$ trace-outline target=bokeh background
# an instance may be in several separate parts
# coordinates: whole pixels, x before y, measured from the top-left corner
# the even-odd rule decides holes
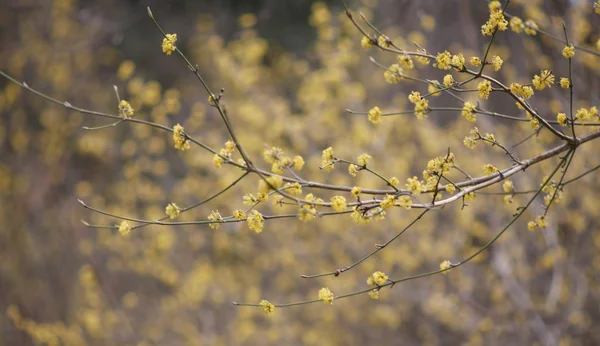
[[[397,278],[436,269],[442,260],[460,261],[491,239],[529,197],[520,195],[508,206],[501,195],[480,195],[462,211],[459,203],[431,213],[384,251],[342,276],[306,280],[299,275],[329,271],[353,263],[408,224],[419,211],[390,210],[385,220],[357,226],[348,215],[326,217],[306,223],[293,219],[268,221],[261,235],[250,231],[245,224],[227,224],[216,231],[206,226],[149,226],[124,237],[114,230],[86,228],[81,221],[112,226],[121,221],[82,209],[76,199],[118,214],[150,219],[162,218],[167,202],[187,206],[214,194],[242,174],[234,167],[214,168],[211,155],[197,147],[183,153],[173,149],[171,134],[132,123],[88,133],[81,126],[101,126],[109,121],[85,116],[39,98],[2,78],[0,90],[0,344],[9,345],[401,345],[591,345],[600,343],[600,293],[599,174],[591,174],[569,186],[562,201],[551,208],[547,229],[528,231],[526,223],[544,211],[541,198],[489,251],[451,273],[403,283],[382,291],[378,301],[364,295],[338,301],[281,309],[268,318],[259,308],[232,306],[232,301],[257,303],[261,299],[282,303],[315,298],[324,285],[338,295],[365,288],[367,276],[377,269]],[[383,71],[369,61],[370,55],[385,66],[395,62],[395,55],[360,48],[360,35],[345,16],[339,1],[50,1],[0,0],[0,69],[57,99],[85,108],[116,114],[115,84],[137,112],[134,117],[172,126],[180,122],[191,135],[215,148],[221,148],[228,134],[200,84],[176,55],[167,56],[160,51],[162,37],[145,13],[148,5],[167,32],[178,33],[178,46],[193,60],[214,91],[225,87],[224,104],[246,150],[265,170],[271,166],[261,160],[264,144],[281,147],[288,155],[303,155],[307,165],[300,173],[305,179],[342,185],[385,188],[366,173],[351,178],[343,165],[328,173],[319,170],[321,150],[333,145],[337,156],[352,159],[364,151],[373,156],[372,167],[386,176],[397,176],[401,182],[422,172],[428,160],[452,150],[460,167],[478,177],[485,162],[508,168],[510,161],[496,148],[480,145],[472,152],[461,143],[472,126],[456,112],[432,113],[426,121],[417,121],[413,115],[387,117],[375,126],[363,116],[346,114],[346,108],[364,112],[376,105],[386,112],[412,109],[406,98],[412,89],[424,92],[423,86],[406,80],[395,86],[385,83]],[[361,0],[348,3],[356,14],[359,9],[402,48],[417,42],[432,53],[447,50],[480,57],[488,41],[479,32],[488,15],[486,0],[456,1]],[[566,76],[568,66],[560,54],[563,45],[545,37],[508,32],[499,34],[491,51],[505,60],[502,70],[492,74],[506,82],[526,83],[541,69],[550,69],[558,76]],[[600,16],[593,14],[592,1],[512,1],[507,11],[560,36],[562,19],[566,22],[571,40],[597,51]],[[574,64],[575,107],[598,106],[600,57],[578,52]],[[178,220],[203,220],[215,209],[225,216],[242,207],[242,195],[257,192],[258,177],[251,176],[214,201],[181,215]],[[482,132],[493,132],[500,143],[510,146],[533,133],[529,123],[515,123],[479,116],[476,124]],[[534,96],[531,103],[549,120],[568,106],[568,93],[557,85]],[[512,179],[518,191],[538,187],[557,162],[556,158],[531,168]],[[579,148],[567,178],[598,164],[598,144],[593,142]],[[493,94],[486,102],[475,94],[465,96],[492,111],[524,116],[506,96]],[[558,143],[545,131],[514,150],[520,158],[530,157]],[[446,72],[418,65],[413,75],[440,81]],[[268,203],[258,209],[264,214],[294,213],[294,206],[276,207]],[[430,101],[431,105],[461,107],[443,95]],[[306,189],[327,201],[332,192]],[[502,192],[497,185],[488,192]]]

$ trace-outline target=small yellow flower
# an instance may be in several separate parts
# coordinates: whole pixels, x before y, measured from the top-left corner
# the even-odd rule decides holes
[[[571,46],[565,46],[563,50],[562,49],[562,54],[565,58],[569,59],[573,57],[575,54],[575,50],[574,46],[570,45]]]
[[[479,96],[484,99],[488,99],[489,96],[492,90],[492,87],[490,81],[486,80],[483,81],[478,84],[478,86]]]
[[[490,133],[487,133],[482,137],[487,140],[489,144],[492,144],[496,142],[495,136],[494,135]]]
[[[171,54],[176,48],[175,44],[177,40],[177,34],[166,34],[166,36],[163,40],[162,45],[162,51],[167,55],[171,55]]]
[[[385,210],[393,207],[395,203],[395,197],[392,195],[386,195],[382,201],[380,203],[380,207]]]
[[[519,17],[514,16],[510,19],[509,23],[512,31],[513,31],[517,33],[521,33],[525,27],[522,21]]]
[[[367,280],[367,284],[371,286],[380,286],[384,284],[388,281],[388,276],[384,273],[380,271],[376,271],[370,276],[369,276]]]
[[[249,212],[246,220],[248,225],[250,229],[256,233],[259,233],[263,231],[264,223],[264,219],[261,213],[256,210],[253,210]]]
[[[131,228],[128,222],[126,221],[122,221],[118,229],[119,233],[124,236],[126,236],[130,234],[131,230]]]
[[[399,64],[402,68],[407,69],[409,70],[414,68],[414,64],[410,56],[406,55],[407,54],[397,55],[397,59],[399,63]]]
[[[318,293],[318,299],[322,300],[324,303],[329,304],[333,304],[334,296],[332,292],[326,287],[323,287]]]
[[[337,212],[341,212],[345,211],[346,207],[346,199],[342,196],[335,196],[331,198],[331,207]]]
[[[214,166],[217,168],[221,168],[224,162],[223,158],[219,155],[218,154],[214,154],[212,161]]]
[[[565,113],[558,113],[557,118],[558,123],[562,126],[566,126],[567,124],[567,117]]]
[[[297,196],[302,194],[302,190],[301,185],[297,182],[293,183],[287,183],[284,185],[285,191],[289,193],[291,195]]]
[[[541,228],[546,228],[547,226],[547,222],[545,218],[545,216],[541,215],[543,216],[538,216],[535,220],[536,225]]]
[[[230,140],[225,143],[225,148],[227,152],[227,153],[231,154],[235,151],[236,147],[236,143]]]
[[[596,1],[593,5],[594,10],[596,14],[600,14],[600,0],[598,1]]]
[[[208,220],[212,222],[208,224],[213,229],[217,230],[219,227],[222,220],[222,218],[219,212],[217,211],[212,211],[210,215],[208,216]]]
[[[492,59],[492,64],[495,71],[499,71],[503,63],[503,60],[498,56],[494,56]]]
[[[459,70],[462,70],[464,67],[465,59],[462,53],[458,53],[457,55],[453,55],[451,61],[452,65],[455,65],[455,68]]]
[[[481,59],[478,57],[471,57],[470,60],[471,65],[473,65],[475,67],[480,66],[482,63]]]
[[[549,70],[543,70],[540,75],[535,75],[532,81],[532,83],[536,89],[537,90],[542,90],[546,88],[546,87],[550,88],[552,84],[554,84],[555,77],[552,74]]]
[[[432,96],[440,96],[440,91],[439,93],[440,86],[439,81],[435,80],[432,80],[430,84],[428,86],[428,91],[431,95]]]
[[[351,195],[355,197],[358,197],[361,193],[361,188],[356,186],[354,186],[351,191]]]
[[[476,107],[472,103],[468,101],[464,103],[463,108],[461,114],[465,119],[471,122],[475,122],[476,120],[476,113],[475,111]]]
[[[366,36],[363,36],[361,40],[361,44],[362,48],[363,48],[367,49],[372,47],[373,45],[373,40]]]
[[[448,274],[452,269],[452,265],[450,261],[446,260],[440,263],[440,270],[444,271],[441,273],[445,274]]]
[[[305,163],[304,159],[302,158],[303,157],[298,155],[293,158],[293,163],[294,169],[299,170],[301,170],[303,167]]]
[[[348,172],[351,176],[356,177],[358,170],[359,172],[359,167],[357,165],[351,164],[348,167]]]
[[[384,48],[388,48],[390,43],[388,38],[382,35],[378,37],[377,42],[380,47]]]
[[[570,80],[568,78],[562,77],[561,76],[560,83],[561,88],[567,89],[568,88],[571,86]]]
[[[510,180],[506,180],[503,184],[503,191],[506,193],[512,193],[514,190],[514,185],[512,181]]]
[[[528,230],[532,231],[533,230],[537,227],[537,225],[535,221],[529,221],[527,225],[528,229]]]
[[[476,144],[476,142],[474,138],[470,137],[465,137],[463,141],[464,145],[468,148],[470,149],[474,149]]]
[[[515,95],[523,97],[527,99],[531,97],[534,93],[532,88],[528,86],[523,86],[518,83],[511,83],[510,85],[510,89]]]
[[[403,208],[408,210],[412,208],[412,200],[409,196],[405,195],[398,197],[398,202],[399,206]]]
[[[263,157],[266,162],[271,164],[275,162],[278,162],[279,158],[284,154],[283,150],[277,147],[273,147],[270,149],[265,149],[263,152]]]
[[[189,149],[190,147],[187,137],[184,132],[184,127],[179,124],[176,124],[173,129],[173,133],[174,147],[179,150],[184,151]]]
[[[419,195],[421,192],[421,183],[418,178],[419,177],[413,176],[412,178],[408,178],[407,181],[406,188],[410,190],[413,195]]]
[[[279,163],[276,162],[272,164],[271,171],[272,173],[279,174],[279,175],[283,174],[283,172],[282,168]]]
[[[300,209],[299,212],[298,217],[300,221],[307,222],[313,220],[316,216],[316,209],[312,206],[308,204],[304,204]]]
[[[511,195],[507,195],[503,197],[505,204],[512,204],[513,202],[513,196]]]
[[[121,101],[118,108],[120,113],[126,115],[124,116],[130,118],[133,117],[134,111],[134,110],[129,103],[125,100],[121,100]]]
[[[539,126],[539,122],[538,118],[533,118],[530,120],[530,124],[533,130],[537,130],[538,129],[540,125]]]
[[[403,78],[402,75],[403,71],[401,67],[397,64],[392,64],[384,73],[384,77],[386,81],[390,84],[397,84]]]
[[[474,192],[470,192],[464,195],[465,202],[466,201],[474,201],[476,197],[475,193]]]
[[[399,184],[399,180],[395,177],[393,177],[389,179],[390,184],[393,186],[397,186]]]
[[[327,149],[323,150],[322,155],[322,166],[325,166],[324,169],[326,172],[330,172],[334,168],[334,164],[332,162],[334,158],[334,152],[332,147],[328,147]]]
[[[382,114],[381,109],[380,111],[379,107],[375,106],[376,107],[371,108],[368,113],[368,120],[374,124],[378,124],[380,122]]]
[[[530,19],[524,23],[524,30],[527,35],[535,36],[537,32],[538,27],[536,23],[532,20]]]
[[[452,184],[447,184],[446,187],[446,191],[450,193],[454,193],[456,191],[456,187]]]
[[[368,292],[368,296],[372,299],[377,300],[379,299],[379,289],[375,288],[377,289],[373,289]]]
[[[165,209],[166,216],[167,215],[168,215],[170,219],[174,219],[178,216],[180,215],[180,208],[174,203],[169,203]]]
[[[272,315],[275,311],[275,306],[266,300],[262,300],[259,304],[261,307],[264,313],[268,316]]]
[[[494,174],[498,172],[498,169],[494,166],[491,164],[486,164],[482,166],[482,171],[483,169],[484,174],[489,175],[490,175]]]
[[[371,156],[365,153],[359,155],[357,159],[358,164],[361,166],[366,166],[371,158],[372,158]]]
[[[452,55],[447,51],[442,52],[444,53],[439,53],[436,58],[436,63],[437,61],[436,67],[443,70],[447,70],[451,69],[452,57]]]
[[[233,216],[234,218],[239,220],[246,219],[247,217],[246,213],[242,210],[235,210],[233,214]]]
[[[450,74],[446,74],[443,79],[443,83],[446,88],[448,88],[454,84],[454,80],[452,75]]]

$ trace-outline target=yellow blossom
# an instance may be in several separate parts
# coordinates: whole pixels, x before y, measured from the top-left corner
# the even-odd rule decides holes
[[[393,186],[397,186],[399,184],[399,180],[395,177],[393,177],[389,179],[389,183]]]
[[[343,212],[346,208],[346,199],[342,196],[335,196],[331,198],[331,207],[337,212]]]
[[[543,216],[540,216],[536,217],[535,222],[538,227],[542,228],[546,228],[547,226],[547,222],[545,218],[545,216],[541,215]]]
[[[480,66],[482,63],[481,59],[478,57],[471,57],[470,60],[471,65],[473,65],[475,67]]]
[[[532,20],[530,19],[524,23],[524,30],[527,35],[535,36],[537,32],[538,27],[536,23]]]
[[[561,76],[560,83],[561,88],[567,89],[568,88],[571,86],[570,80],[568,78],[562,77]]]
[[[437,64],[435,66],[440,69],[444,70],[448,70],[451,68],[452,58],[451,54],[447,51],[442,52],[444,53],[439,53],[436,58],[436,60]]]
[[[411,196],[403,195],[398,198],[398,202],[399,206],[403,208],[408,210],[412,208],[412,199],[409,197]]]
[[[291,195],[297,196],[298,195],[302,194],[302,190],[301,185],[297,182],[293,183],[287,183],[284,185],[285,191]]]
[[[452,64],[456,66],[454,67],[459,70],[462,70],[464,67],[465,59],[462,53],[458,53],[457,55],[453,55],[451,61]]]
[[[366,49],[371,48],[373,45],[373,40],[370,38],[366,36],[363,36],[361,40],[361,46]]]
[[[470,192],[464,195],[465,202],[466,201],[474,201],[476,197],[475,193],[474,192]]]
[[[248,225],[250,229],[256,233],[259,233],[263,231],[264,223],[264,219],[261,213],[256,210],[253,210],[249,212],[246,220]]]
[[[356,177],[358,170],[359,172],[359,167],[357,165],[351,164],[348,167],[348,172],[351,176]]]
[[[513,196],[511,195],[507,195],[503,197],[505,204],[512,204],[513,202]]]
[[[298,155],[293,158],[293,165],[296,170],[301,170],[303,167],[305,163],[304,159],[302,158],[303,157]]]
[[[323,150],[322,155],[322,166],[324,166],[324,168],[323,168],[326,172],[330,172],[334,167],[333,161],[334,157],[334,152],[332,147],[328,147],[327,149]]]
[[[171,55],[171,54],[176,48],[175,44],[177,40],[177,34],[166,34],[166,36],[163,40],[162,45],[162,51],[167,55]]]
[[[379,289],[375,288],[377,289],[373,289],[368,292],[368,296],[372,299],[377,300],[379,299]]]
[[[222,218],[219,212],[217,211],[212,211],[210,215],[208,216],[208,220],[212,222],[208,224],[213,229],[217,230],[219,227],[222,220]]]
[[[498,56],[494,56],[492,59],[492,64],[495,71],[499,71],[503,63],[503,60]]]
[[[283,174],[283,171],[279,163],[276,162],[272,164],[271,171],[272,173],[279,174],[279,175]]]
[[[388,279],[388,276],[384,273],[380,271],[375,271],[372,275],[368,277],[367,282],[368,285],[373,286],[380,286],[386,283]]]
[[[214,154],[212,161],[214,166],[217,168],[221,168],[224,162],[223,158],[219,155],[218,154]]]
[[[395,203],[395,197],[392,195],[386,195],[382,201],[380,203],[380,207],[385,210],[393,207]]]
[[[126,236],[130,234],[131,230],[131,228],[128,222],[123,220],[119,226],[118,230],[121,235]]]
[[[510,89],[515,95],[523,97],[527,99],[531,97],[534,93],[532,88],[528,86],[523,86],[518,83],[511,83],[510,85]]]
[[[565,46],[563,50],[562,49],[562,54],[565,58],[569,59],[573,57],[575,55],[575,51],[574,46],[570,45],[571,46]]]
[[[484,99],[488,99],[489,96],[492,90],[492,87],[490,81],[486,80],[483,81],[478,84],[478,86],[479,96]]]
[[[413,195],[419,195],[421,192],[421,183],[418,178],[419,177],[413,176],[412,178],[408,178],[407,181],[406,188],[410,190]]]
[[[552,84],[554,84],[555,77],[552,74],[549,70],[543,70],[540,75],[535,75],[532,81],[532,83],[534,86],[536,90],[542,90],[546,88],[546,87],[550,88]]]
[[[236,148],[236,143],[230,140],[225,143],[225,148],[227,152],[228,153],[230,154],[234,152]]]
[[[324,287],[318,293],[318,299],[322,300],[324,303],[329,304],[333,304],[334,296],[333,294],[328,288]]]
[[[512,181],[510,180],[505,180],[503,184],[503,191],[506,193],[512,193],[514,190],[514,186]]]
[[[370,217],[356,207],[355,208],[351,214],[352,219],[358,224],[361,225],[369,223],[371,221]]]
[[[527,225],[528,229],[528,230],[532,231],[533,230],[537,227],[537,225],[535,221],[529,221]]]
[[[530,120],[530,124],[533,130],[537,130],[538,129],[540,125],[539,126],[539,122],[538,118],[533,118]]]
[[[567,124],[567,117],[565,113],[558,113],[557,118],[558,123],[562,126],[566,126]]]
[[[489,144],[493,144],[497,141],[496,140],[494,135],[490,133],[487,133],[482,137],[487,140]]]
[[[463,141],[463,143],[466,147],[470,149],[474,149],[476,144],[476,140],[471,137],[465,137]]]
[[[270,149],[265,149],[263,152],[263,157],[266,162],[271,164],[277,162],[278,162],[279,158],[284,154],[283,150],[277,147],[273,147]]]
[[[169,203],[165,209],[166,216],[167,215],[168,215],[170,219],[174,219],[178,216],[180,215],[180,208],[174,203]]]
[[[233,216],[234,218],[239,220],[246,219],[247,217],[246,213],[244,211],[240,210],[235,210],[233,214]]]
[[[310,221],[314,219],[316,215],[316,209],[312,206],[308,204],[304,204],[300,209],[298,216],[299,220],[306,222]]]
[[[410,56],[406,55],[407,54],[397,55],[397,59],[399,63],[399,64],[402,68],[407,69],[409,70],[414,68],[414,64]]]
[[[482,166],[482,171],[483,169],[484,174],[489,175],[494,174],[498,172],[498,169],[494,166],[491,164],[486,164]]]
[[[351,191],[352,196],[357,197],[361,194],[361,188],[356,186],[354,186]]]
[[[368,162],[372,157],[369,155],[365,153],[364,153],[360,155],[359,155],[357,159],[358,164],[361,166],[365,166],[369,163]]]
[[[517,33],[521,33],[525,27],[522,21],[519,17],[514,16],[510,19],[509,23],[512,31],[513,31]]]
[[[386,37],[382,35],[380,35],[377,40],[378,45],[383,48],[388,48],[389,46],[389,39]]]
[[[593,5],[594,10],[596,14],[600,14],[600,0],[598,1],[596,1]]]
[[[187,137],[184,132],[184,128],[180,124],[176,124],[173,129],[173,133],[174,147],[179,150],[184,151],[189,149],[190,147]]]
[[[445,274],[448,274],[452,269],[452,265],[450,261],[446,260],[440,263],[440,270],[444,271],[441,273]]]
[[[435,80],[432,80],[430,84],[428,86],[428,91],[431,95],[432,96],[440,96],[440,91],[439,93],[440,86],[439,81]]]
[[[378,124],[380,122],[382,113],[378,106],[374,106],[376,107],[371,108],[368,113],[368,120],[374,124]]]
[[[131,118],[134,114],[134,110],[129,103],[125,100],[121,100],[121,101],[119,104],[118,111],[119,109],[120,114],[124,114],[125,117]]]
[[[275,311],[275,306],[266,300],[262,300],[259,304],[265,314],[268,316],[272,315]]]
[[[465,119],[471,122],[475,122],[476,120],[475,107],[472,103],[468,101],[464,103],[463,108],[461,114]]]
[[[452,184],[447,184],[445,190],[446,188],[446,191],[450,193],[454,193],[456,191],[456,187]]]
[[[397,84],[402,78],[403,69],[397,64],[392,64],[384,73],[384,77],[386,81],[390,84]]]
[[[443,83],[446,88],[448,88],[454,84],[454,80],[452,75],[450,74],[446,74],[443,79]]]

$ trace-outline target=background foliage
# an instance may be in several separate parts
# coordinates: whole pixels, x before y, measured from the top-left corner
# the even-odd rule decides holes
[[[226,224],[216,231],[206,226],[149,226],[124,237],[111,230],[85,228],[80,219],[99,225],[119,222],[81,208],[76,199],[115,213],[150,219],[162,217],[167,203],[187,206],[221,190],[242,174],[234,167],[214,168],[209,154],[198,149],[174,151],[170,134],[130,123],[91,133],[80,128],[106,124],[50,103],[5,80],[0,81],[0,289],[0,338],[6,345],[155,345],[259,345],[280,343],[294,345],[356,345],[384,343],[415,345],[600,344],[599,303],[600,235],[597,231],[600,175],[592,174],[569,186],[561,203],[549,212],[547,229],[528,231],[526,223],[544,210],[540,200],[488,251],[452,273],[404,283],[382,291],[380,301],[364,295],[335,302],[333,306],[319,304],[279,310],[268,319],[258,308],[233,307],[231,301],[294,301],[314,298],[323,285],[338,293],[365,288],[365,278],[377,269],[398,277],[434,270],[444,260],[461,261],[496,235],[527,196],[517,195],[513,204],[504,204],[502,195],[480,195],[463,210],[457,203],[428,215],[388,248],[343,276],[306,280],[299,275],[330,271],[352,263],[403,228],[420,212],[415,210],[392,209],[385,220],[357,226],[347,214],[304,223],[295,219],[267,221],[263,234],[250,232],[245,224]],[[360,48],[360,34],[346,17],[339,2],[266,1],[190,1],[149,3],[164,27],[179,34],[178,47],[185,51],[214,89],[225,88],[224,103],[240,139],[255,162],[269,168],[261,159],[264,144],[281,147],[289,155],[302,155],[307,162],[302,172],[305,179],[351,186],[381,186],[381,182],[362,172],[354,179],[341,167],[327,174],[319,169],[322,150],[332,145],[339,157],[353,158],[366,151],[373,157],[371,165],[383,174],[404,179],[420,174],[429,160],[452,149],[459,167],[477,176],[485,162],[506,168],[511,162],[499,149],[480,145],[472,152],[461,143],[472,126],[456,112],[433,113],[423,122],[409,114],[383,118],[379,125],[372,125],[365,116],[346,114],[346,108],[365,112],[376,105],[388,112],[412,108],[406,96],[420,85],[406,80],[397,85],[386,84],[382,71],[368,60],[370,55],[387,66],[395,61],[395,55]],[[117,85],[139,117],[170,126],[181,123],[189,133],[218,149],[229,137],[217,113],[206,101],[206,94],[181,61],[160,52],[161,37],[146,15],[145,4],[130,1],[51,1],[5,1],[0,4],[0,65],[3,71],[56,98],[86,108],[114,113],[117,104],[111,85]],[[416,42],[434,53],[446,50],[480,56],[488,41],[479,31],[489,14],[486,1],[387,1],[366,0],[349,3],[353,9],[361,11],[398,44],[407,47]],[[527,36],[509,31],[499,34],[491,51],[505,59],[499,79],[527,83],[540,69],[550,69],[559,77],[568,73],[560,43],[542,36]],[[598,18],[587,1],[512,1],[509,11],[559,35],[563,18],[572,40],[594,50],[600,36]],[[598,105],[600,58],[578,52],[573,71],[577,108]],[[212,209],[228,214],[241,207],[243,194],[256,191],[257,178],[244,180],[220,198],[180,216],[180,221],[205,219]],[[482,132],[493,132],[500,143],[513,145],[532,133],[531,126],[479,115],[477,125]],[[568,94],[557,85],[533,97],[534,107],[551,119],[568,104]],[[557,160],[532,167],[513,179],[517,191],[538,188]],[[550,148],[557,141],[545,131],[514,150],[524,159]],[[597,143],[580,147],[571,167],[572,176],[598,164]],[[523,115],[505,95],[492,94],[487,102],[474,95],[472,99],[499,113]],[[445,72],[429,67],[415,71],[421,78],[442,80]],[[269,214],[295,212],[295,208],[269,205],[260,211]],[[450,97],[443,95],[431,102],[457,107]],[[328,201],[333,194],[317,190],[313,193]]]

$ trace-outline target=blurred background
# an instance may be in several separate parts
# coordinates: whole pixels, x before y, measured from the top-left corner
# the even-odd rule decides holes
[[[390,209],[385,220],[357,226],[348,215],[321,218],[305,223],[295,219],[270,220],[261,234],[254,234],[244,223],[223,225],[216,231],[205,225],[144,227],[125,238],[113,229],[85,227],[80,220],[96,225],[119,225],[120,220],[94,213],[78,205],[77,198],[96,208],[136,218],[156,219],[164,216],[165,205],[172,202],[184,207],[215,194],[239,177],[242,171],[229,166],[214,168],[211,155],[197,147],[185,152],[175,151],[170,133],[131,123],[88,133],[81,128],[105,125],[111,121],[79,114],[27,92],[2,78],[0,83],[0,345],[372,345],[600,345],[600,235],[598,231],[600,174],[591,174],[568,186],[562,200],[550,209],[547,229],[528,231],[527,222],[544,212],[541,196],[489,251],[451,273],[407,282],[382,290],[379,301],[363,295],[337,301],[332,305],[316,304],[277,309],[269,318],[258,308],[232,306],[231,301],[257,303],[263,298],[277,304],[316,298],[322,286],[339,295],[366,288],[365,278],[378,269],[395,279],[437,269],[443,259],[457,263],[477,250],[501,230],[528,195],[516,195],[512,204],[505,204],[502,195],[481,194],[463,210],[458,203],[430,213],[390,246],[356,268],[337,277],[302,279],[300,275],[331,271],[353,263],[404,228],[420,211]],[[452,149],[459,167],[478,177],[485,162],[504,169],[512,163],[499,149],[479,144],[473,152],[461,143],[473,125],[455,112],[432,113],[424,122],[410,114],[387,117],[374,126],[362,115],[349,115],[344,109],[365,112],[377,105],[385,112],[413,109],[406,96],[413,90],[426,91],[422,84],[406,80],[391,86],[369,57],[388,67],[397,57],[360,46],[361,35],[344,14],[340,1],[148,1],[4,0],[0,4],[0,69],[34,88],[79,107],[116,114],[115,84],[135,110],[135,117],[171,127],[180,122],[189,134],[216,149],[223,146],[228,134],[201,85],[177,55],[166,56],[160,48],[162,37],[145,13],[148,5],[167,33],[178,33],[177,45],[192,59],[213,90],[225,89],[224,104],[242,144],[260,167],[271,168],[262,158],[264,145],[281,147],[288,156],[302,155],[307,163],[299,174],[305,179],[341,185],[384,188],[381,182],[362,172],[354,179],[341,164],[329,173],[319,170],[321,150],[333,145],[338,157],[352,160],[365,151],[372,156],[371,167],[387,177],[396,176],[403,185],[407,178],[420,175],[429,160]],[[457,1],[360,0],[348,2],[355,15],[360,11],[401,48],[413,49],[413,41],[433,52],[462,52],[465,57],[482,56],[489,39],[479,32],[489,13],[486,0]],[[507,31],[497,35],[491,54],[503,57],[503,69],[490,74],[506,83],[527,83],[542,69],[550,69],[559,78],[567,75],[567,64],[560,54],[563,44],[542,36]],[[567,24],[570,40],[597,52],[600,16],[594,14],[591,1],[512,1],[507,10],[562,38],[561,19]],[[574,62],[575,108],[598,106],[600,57],[578,51]],[[204,220],[214,209],[226,216],[241,208],[244,193],[256,193],[258,177],[250,176],[212,202],[182,214],[177,220]],[[479,115],[476,124],[482,133],[491,132],[508,148],[534,132],[527,122],[515,123]],[[531,102],[548,120],[568,108],[568,93],[557,85],[534,95]],[[513,180],[517,192],[537,188],[559,161],[555,158],[520,173]],[[591,142],[578,149],[567,179],[599,164],[598,145]],[[524,117],[507,95],[494,95],[483,101],[475,93],[464,96],[488,110]],[[558,145],[550,134],[544,131],[513,150],[519,158],[526,158]],[[447,72],[421,65],[409,73],[421,78],[441,80]],[[278,207],[268,203],[258,209],[266,215],[297,212],[294,206]],[[429,101],[432,106],[463,107],[444,94]],[[329,201],[331,191],[303,189]],[[500,185],[486,191],[502,192]],[[581,135],[593,128],[578,128]]]

